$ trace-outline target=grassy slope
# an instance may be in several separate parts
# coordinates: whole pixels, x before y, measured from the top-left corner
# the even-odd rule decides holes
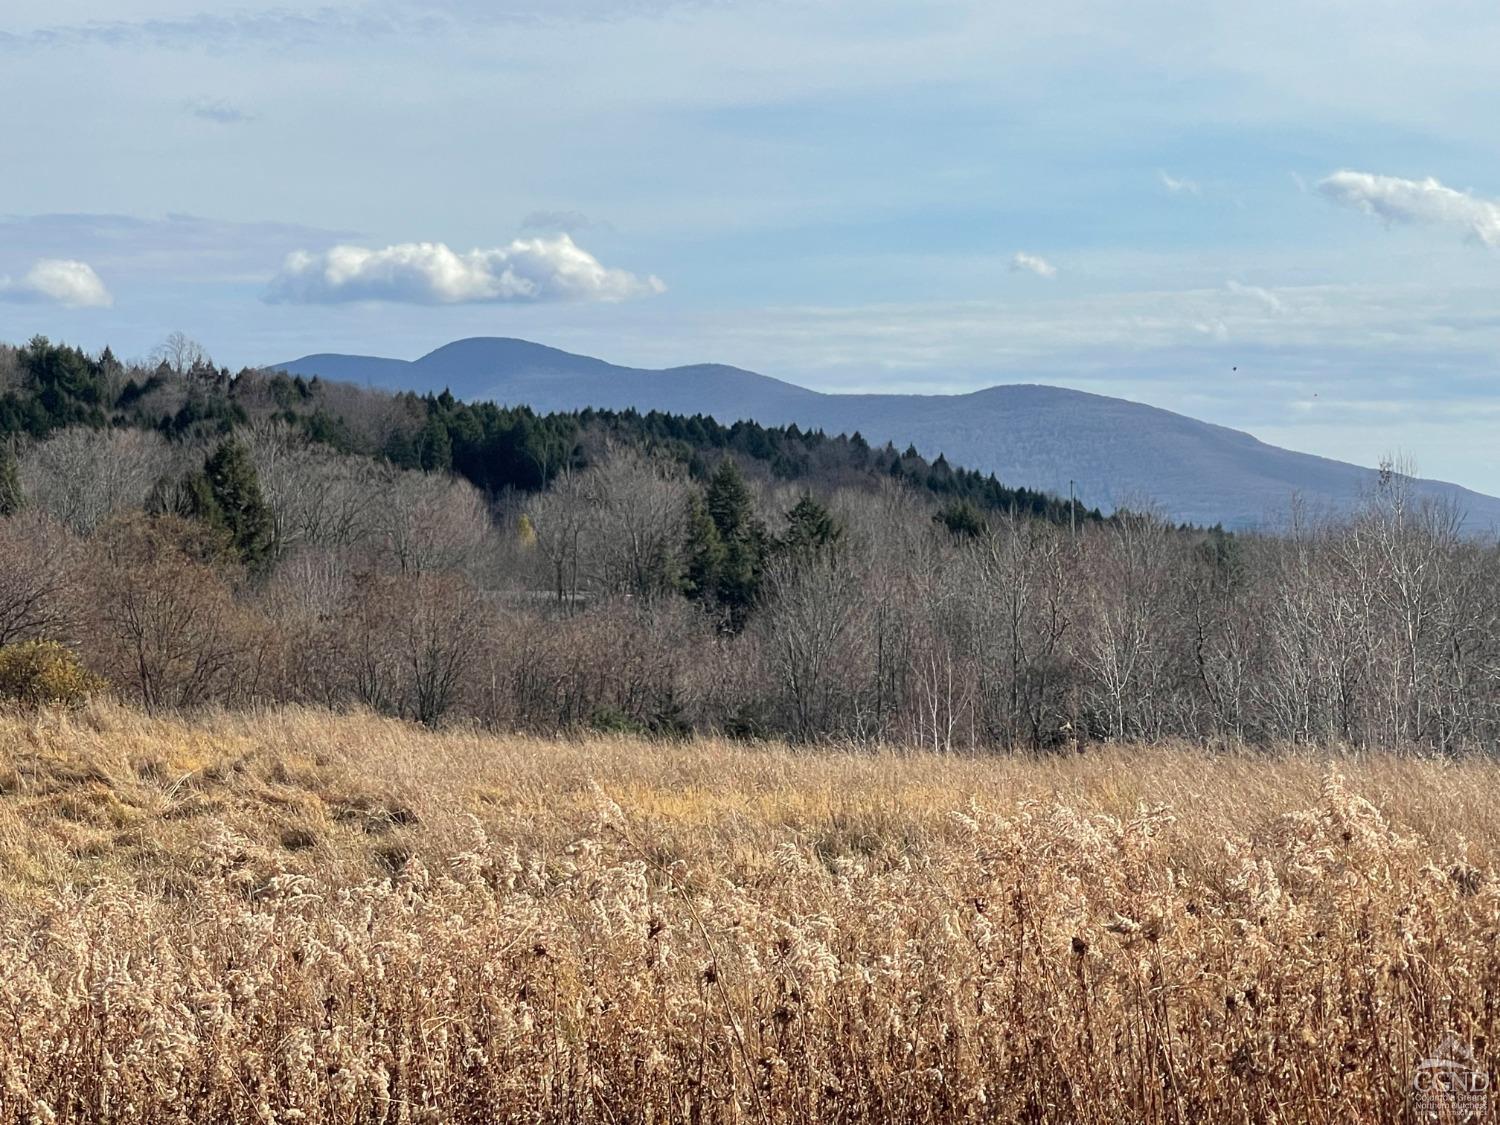
[[[391,1120],[861,1119],[1294,1120],[1394,1119],[1404,1114],[1412,1065],[1450,1029],[1480,1045],[1495,1039],[1500,892],[1490,870],[1500,834],[1494,763],[1217,756],[1167,746],[1043,760],[796,752],[718,744],[562,743],[419,730],[374,718],[302,712],[167,721],[105,706],[74,717],[0,718],[0,1085],[0,1122],[45,1118]]]

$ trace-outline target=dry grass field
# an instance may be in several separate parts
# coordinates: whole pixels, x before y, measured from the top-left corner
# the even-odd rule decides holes
[[[1500,1018],[1500,815],[1496,764],[1299,753],[1271,758],[1159,746],[1044,759],[814,751],[710,743],[554,742],[422,730],[373,718],[300,711],[172,721],[101,704],[79,714],[0,717],[0,1122],[869,1121],[1410,1121],[1415,1068],[1451,1031],[1487,1066]]]

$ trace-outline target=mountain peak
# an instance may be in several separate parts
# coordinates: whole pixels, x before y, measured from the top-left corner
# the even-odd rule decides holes
[[[609,367],[614,366],[601,360],[518,338],[504,337],[471,337],[454,341],[436,348],[414,362],[415,366],[433,369],[479,364],[510,366],[515,365],[546,365],[561,369],[574,369],[580,367]]]
[[[1347,512],[1362,502],[1378,481],[1375,470],[1267,445],[1248,434],[1133,401],[1033,383],[1002,385],[964,394],[824,394],[739,368],[707,363],[658,371],[626,367],[525,340],[502,337],[477,337],[448,343],[413,362],[355,356],[320,355],[276,365],[286,371],[422,393],[450,389],[460,399],[529,406],[540,412],[599,408],[711,415],[723,423],[744,419],[771,425],[795,424],[831,434],[859,432],[872,443],[914,444],[923,455],[998,475],[1003,482],[1066,495],[1071,482],[1087,505],[1106,508],[1152,500],[1172,519],[1246,529],[1284,519],[1296,499],[1316,511]],[[1471,531],[1500,530],[1500,501],[1444,482],[1416,481],[1417,494],[1452,502],[1467,513]]]

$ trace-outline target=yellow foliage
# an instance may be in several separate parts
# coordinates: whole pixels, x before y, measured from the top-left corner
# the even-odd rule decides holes
[[[517,528],[517,538],[520,545],[526,548],[534,547],[537,541],[537,535],[533,521],[528,514],[523,513],[519,518]]]
[[[85,669],[74,653],[62,644],[51,641],[26,641],[0,647],[0,702],[18,703],[24,706],[58,705],[77,706],[102,689],[102,683]]]

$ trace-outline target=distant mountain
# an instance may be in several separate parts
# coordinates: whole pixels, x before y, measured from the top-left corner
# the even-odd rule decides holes
[[[749,418],[767,425],[796,424],[833,433],[857,431],[873,443],[913,444],[926,457],[944,453],[952,463],[996,474],[1006,483],[1066,494],[1072,480],[1082,501],[1105,508],[1154,502],[1174,519],[1241,529],[1276,524],[1298,496],[1313,512],[1343,513],[1358,504],[1376,484],[1375,470],[1268,445],[1245,433],[1135,402],[1043,385],[1002,385],[963,395],[825,394],[743,369],[710,364],[655,370],[628,368],[515,338],[472,338],[445,345],[415,361],[333,354],[312,355],[272,366],[291,373],[421,393],[449,390],[459,399],[529,406],[541,412],[597,408],[708,414],[723,422]],[[1452,500],[1465,513],[1468,530],[1485,533],[1500,531],[1500,500],[1445,482],[1421,480],[1414,485],[1419,494]]]
[[[812,407],[831,397],[753,372],[722,365],[705,364],[661,370],[633,369],[518,339],[474,338],[449,343],[414,361],[331,354],[313,355],[272,366],[293,373],[361,383],[394,391],[438,392],[447,389],[460,399],[514,405],[526,404],[541,412],[594,408],[660,410],[665,412],[711,414],[720,420],[753,419],[772,425],[798,421],[795,410]]]

